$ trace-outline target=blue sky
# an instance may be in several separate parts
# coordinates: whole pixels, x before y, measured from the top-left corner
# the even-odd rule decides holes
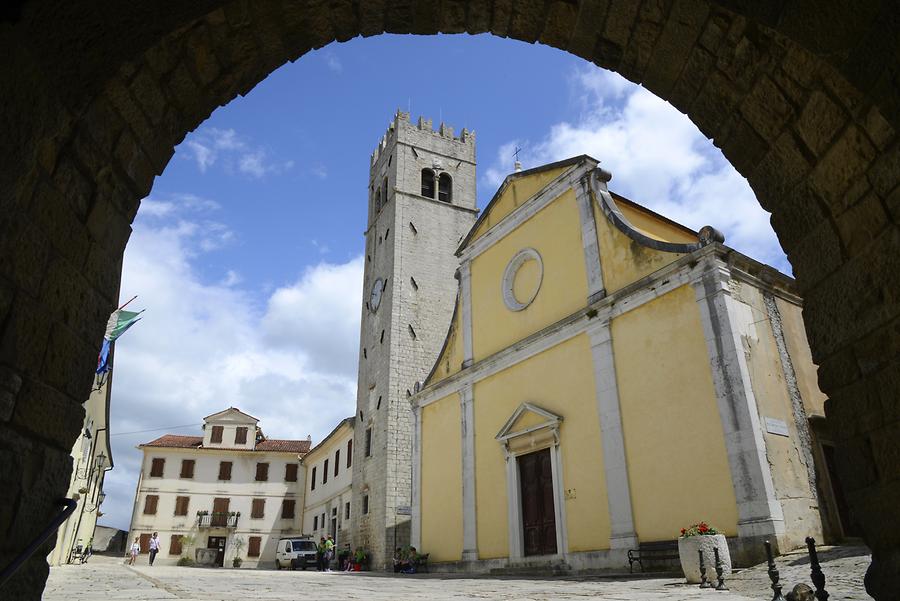
[[[269,437],[322,439],[338,420],[354,412],[362,273],[362,252],[369,156],[397,108],[477,132],[478,204],[482,208],[513,165],[513,149],[520,145],[525,168],[584,153],[593,155],[613,174],[612,189],[694,228],[710,223],[724,232],[730,246],[786,271],[790,268],[750,188],[685,116],[646,91],[574,57],[549,48],[486,36],[382,36],[329,45],[275,71],[247,95],[221,108],[185,139],[141,206],[125,256],[121,297],[139,296],[133,307],[147,309],[143,320],[117,342],[111,415],[115,469],[108,475],[103,523],[127,529],[141,454],[134,447],[167,432],[197,435],[202,417],[231,405],[257,416]]]

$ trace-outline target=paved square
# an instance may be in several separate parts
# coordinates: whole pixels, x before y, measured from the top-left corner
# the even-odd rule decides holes
[[[594,577],[538,578],[471,576],[434,574],[407,576],[389,574],[259,570],[209,569],[162,566],[148,567],[145,555],[140,558],[141,565],[132,568],[124,565],[121,559],[94,556],[86,565],[70,565],[51,568],[43,601],[98,601],[115,600],[146,601],[179,599],[191,601],[304,600],[314,601],[383,600],[459,600],[526,601],[600,599],[618,601],[692,600],[745,601],[772,598],[764,564],[742,571],[729,580],[730,591],[726,593],[684,585],[681,579],[659,578],[610,579]],[[860,547],[823,549],[821,556],[832,598],[846,601],[870,599],[863,590],[862,578],[870,559],[867,549]],[[796,582],[809,581],[809,564],[804,552],[794,552],[778,559],[785,594]]]

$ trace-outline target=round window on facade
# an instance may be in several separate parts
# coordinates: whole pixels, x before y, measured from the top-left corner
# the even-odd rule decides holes
[[[540,254],[534,248],[527,248],[520,251],[510,260],[503,274],[502,287],[503,300],[508,309],[515,311],[521,311],[531,304],[539,292],[543,275],[543,266]]]

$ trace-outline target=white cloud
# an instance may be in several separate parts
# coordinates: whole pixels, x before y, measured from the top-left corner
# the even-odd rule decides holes
[[[203,283],[193,263],[202,252],[210,252],[229,228],[173,212],[163,224],[158,216],[139,213],[125,256],[121,296],[140,295],[133,305],[147,310],[142,321],[119,340],[115,360],[112,406],[112,431],[121,433],[192,423],[194,427],[172,430],[182,434],[200,434],[201,417],[232,405],[260,418],[265,434],[277,438],[304,438],[309,434],[319,441],[339,420],[354,412],[357,354],[363,262],[360,257],[343,264],[322,263],[301,273],[296,281],[275,290],[262,307],[248,291],[240,288],[240,275],[230,270],[219,283]],[[128,528],[141,453],[134,446],[153,439],[167,430],[113,437],[115,468],[107,478],[103,523]]]
[[[583,110],[575,119],[554,124],[546,135],[534,142],[515,140],[500,146],[496,161],[486,169],[482,182],[493,188],[497,187],[511,170],[514,145],[522,146],[521,162],[527,168],[587,153],[600,160],[603,167],[612,173],[611,189],[664,215],[695,229],[709,224],[724,232],[728,245],[788,272],[790,268],[769,223],[769,215],[761,208],[748,184],[688,118],[666,102],[615,74],[592,67],[577,70],[572,77],[572,97]]]
[[[342,63],[338,57],[331,51],[325,51],[323,54],[326,66],[334,73],[338,74],[342,73],[343,69]]]
[[[229,173],[238,172],[258,179],[270,174],[280,174],[291,169],[295,165],[293,160],[275,160],[270,158],[268,152],[261,147],[253,145],[234,130],[211,127],[205,127],[192,132],[178,149],[184,158],[195,161],[202,174],[218,162],[222,163],[225,171]]]

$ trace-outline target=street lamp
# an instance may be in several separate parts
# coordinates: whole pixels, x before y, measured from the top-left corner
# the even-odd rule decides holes
[[[97,457],[96,464],[96,468],[98,471],[102,471],[105,467],[107,458],[101,451],[101,454]]]

